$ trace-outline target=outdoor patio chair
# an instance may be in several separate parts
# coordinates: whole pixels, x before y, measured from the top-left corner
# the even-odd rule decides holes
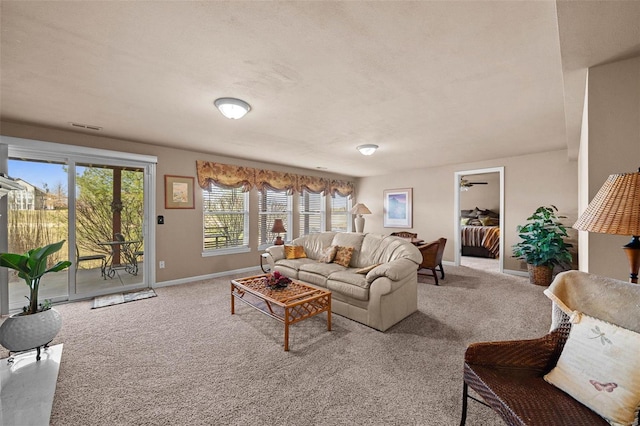
[[[92,254],[88,255],[80,256],[78,245],[76,243],[75,249],[76,247],[76,263],[75,267],[76,273],[80,263],[86,261],[92,261],[101,260],[101,276],[106,280],[106,254]]]

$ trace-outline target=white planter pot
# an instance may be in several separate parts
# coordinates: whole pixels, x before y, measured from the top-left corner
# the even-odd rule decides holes
[[[62,316],[54,309],[50,309],[45,311],[29,315],[22,315],[16,314],[11,316],[4,321],[0,327],[0,344],[11,352],[19,352],[41,347],[51,342],[61,329],[62,323]]]

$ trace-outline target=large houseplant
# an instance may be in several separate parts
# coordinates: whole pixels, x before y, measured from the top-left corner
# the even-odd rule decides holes
[[[30,250],[26,254],[0,253],[0,266],[17,271],[19,277],[23,279],[30,289],[28,298],[29,304],[23,308],[23,312],[11,316],[4,321],[0,327],[0,344],[12,352],[17,352],[37,348],[37,359],[40,360],[40,347],[48,344],[55,336],[61,328],[61,316],[56,310],[50,308],[50,304],[47,300],[42,304],[38,304],[38,295],[41,278],[47,273],[60,271],[69,267],[72,263],[68,261],[60,261],[48,268],[48,257],[61,249],[65,241],[62,241]]]
[[[557,216],[557,208],[552,205],[539,207],[528,219],[526,224],[517,226],[517,231],[522,241],[513,246],[513,255],[517,258],[524,260],[527,264],[531,283],[541,285],[549,285],[552,279],[553,269],[556,265],[567,265],[573,260],[569,248],[573,246],[563,240],[568,236],[567,231],[560,221],[565,216]]]

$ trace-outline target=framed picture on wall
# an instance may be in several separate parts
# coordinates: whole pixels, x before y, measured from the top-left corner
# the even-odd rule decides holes
[[[194,178],[192,177],[165,175],[165,209],[195,209],[194,198]]]
[[[404,188],[400,189],[384,190],[384,206],[383,227],[412,228],[412,188]]]

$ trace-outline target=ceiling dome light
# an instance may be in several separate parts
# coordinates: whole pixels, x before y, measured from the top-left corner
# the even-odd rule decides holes
[[[365,144],[357,147],[357,150],[362,154],[367,156],[371,155],[379,148],[378,145],[372,144]]]
[[[240,99],[234,98],[219,98],[214,101],[214,104],[220,111],[224,116],[230,119],[239,119],[246,115],[251,109],[251,106],[246,102]]]

